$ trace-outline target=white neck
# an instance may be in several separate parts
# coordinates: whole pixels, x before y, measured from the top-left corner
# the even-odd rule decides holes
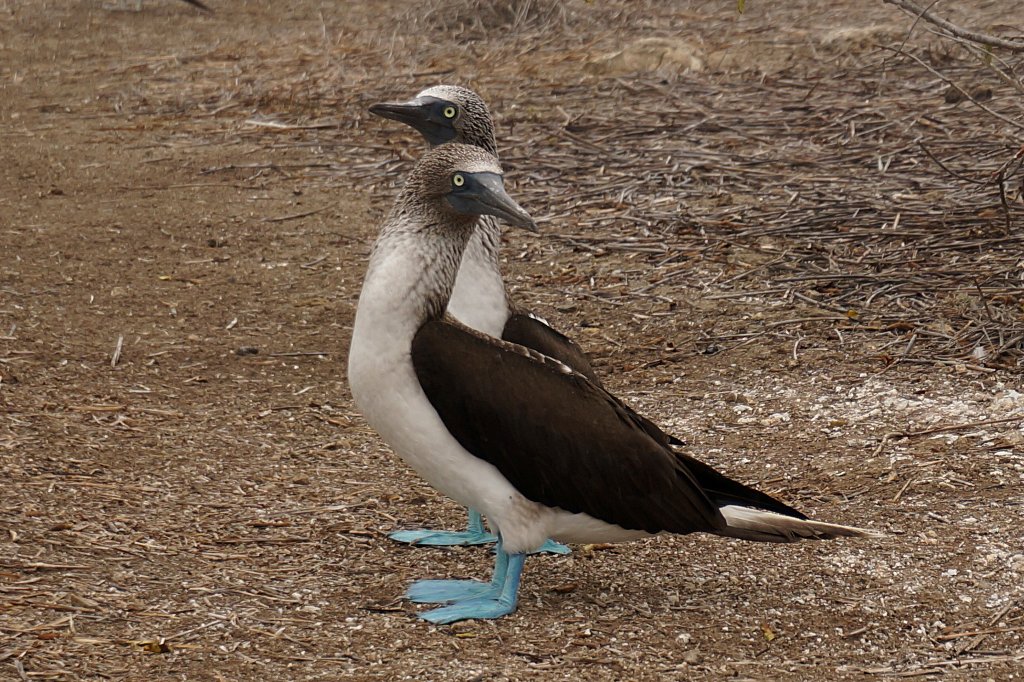
[[[482,216],[466,248],[448,307],[448,312],[461,322],[472,328],[495,338],[500,338],[510,313],[508,300],[498,261],[498,249],[500,242],[500,230],[497,220],[490,216]]]
[[[466,451],[452,435],[424,393],[414,367],[411,350],[413,339],[426,319],[442,314],[462,259],[462,251],[472,232],[473,222],[434,230],[430,218],[417,217],[397,220],[386,227],[374,248],[358,304],[348,363],[349,384],[355,404],[365,419],[400,456],[434,487],[463,504],[498,514],[501,509],[528,507],[511,518],[537,517],[536,505],[526,502],[494,466]],[[543,528],[538,537],[519,542],[525,547],[541,543],[545,537]]]
[[[357,308],[349,360],[350,380],[356,381],[359,368],[378,366],[408,355],[412,339],[424,320],[441,314],[449,297],[455,276],[472,223],[466,225],[463,234],[429,234],[431,227],[406,223],[399,229],[385,229],[374,245]]]

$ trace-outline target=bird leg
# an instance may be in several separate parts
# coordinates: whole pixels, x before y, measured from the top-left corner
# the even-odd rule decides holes
[[[489,586],[489,591],[482,596],[459,600],[447,606],[419,614],[420,618],[436,624],[446,624],[469,619],[494,619],[513,613],[516,609],[520,581],[526,554],[520,553],[508,555],[498,543],[494,578]],[[499,576],[499,569],[503,566],[500,589],[495,591],[494,586]]]

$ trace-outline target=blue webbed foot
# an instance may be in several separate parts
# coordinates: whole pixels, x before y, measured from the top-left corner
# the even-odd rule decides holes
[[[434,531],[428,530],[398,531],[390,534],[389,538],[398,542],[415,545],[440,546],[462,546],[487,544],[496,542],[497,538],[486,531],[480,513],[471,509],[467,511],[469,516],[467,531]]]
[[[444,603],[485,598],[496,598],[500,596],[507,577],[509,556],[498,545],[492,579],[489,583],[476,580],[419,580],[410,585],[405,596],[413,602],[424,603]]]
[[[496,541],[496,536],[485,532],[461,531],[408,530],[410,531],[399,531],[389,534],[389,538],[397,542],[414,545],[431,546],[459,546],[489,544]]]
[[[419,580],[411,584],[404,596],[409,600],[418,603],[445,603],[489,597],[496,597],[500,592],[500,585],[496,587],[490,583],[474,580]]]
[[[485,595],[457,601],[450,605],[418,614],[420,618],[436,624],[446,624],[469,619],[494,619],[514,612],[516,608],[519,583],[525,560],[525,554],[508,555],[502,548],[499,540],[493,580],[487,585]],[[419,581],[421,582],[456,583],[474,581]]]
[[[536,550],[530,553],[533,554],[545,554],[566,555],[570,554],[572,550],[568,546],[550,539],[547,540]]]
[[[469,619],[495,619],[514,612],[516,608],[516,601],[499,598],[483,598],[460,601],[450,605],[418,614],[420,618],[436,624],[446,624]]]

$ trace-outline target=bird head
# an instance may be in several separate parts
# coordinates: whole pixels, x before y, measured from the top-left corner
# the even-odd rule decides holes
[[[434,146],[450,142],[455,142],[482,147],[493,154],[496,150],[492,121],[486,105],[481,97],[473,91],[459,86],[440,85],[425,89],[408,102],[385,102],[372,105],[369,109],[373,114],[407,124],[419,131],[429,144]]]
[[[532,217],[508,195],[504,187],[503,171],[495,157],[478,147],[453,143],[433,148],[424,154],[411,173],[406,186],[419,197],[438,202],[447,211],[463,216],[492,215],[512,225],[534,231],[538,231]]]

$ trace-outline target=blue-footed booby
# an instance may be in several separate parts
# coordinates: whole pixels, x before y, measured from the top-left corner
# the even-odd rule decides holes
[[[482,216],[465,250],[447,312],[467,326],[491,336],[525,346],[564,363],[600,386],[600,381],[585,354],[576,343],[550,326],[546,320],[514,304],[506,291],[500,268],[498,254],[501,236],[497,218],[486,215]],[[493,121],[484,99],[471,89],[452,85],[437,85],[422,91],[408,102],[385,102],[372,105],[370,111],[379,116],[405,123],[418,131],[431,146],[454,142],[477,146],[498,157]],[[394,532],[389,537],[400,542],[435,545],[481,544],[495,539],[485,532],[480,513],[470,508],[468,529],[463,532],[420,530]],[[547,542],[540,551],[566,554],[569,549],[557,543]],[[672,444],[682,444],[677,439],[666,436]]]
[[[498,538],[494,573],[490,583],[472,580],[419,580],[406,593],[416,602],[448,604],[419,615],[432,623],[448,623],[471,618],[496,618],[514,612],[526,555],[550,538],[565,542],[619,542],[665,532],[680,534],[700,532],[748,540],[778,542],[869,535],[870,531],[815,521],[673,449],[658,430],[585,375],[562,362],[521,345],[483,334],[445,315],[462,258],[480,215],[491,215],[517,226],[536,229],[531,217],[504,191],[502,171],[496,158],[480,148],[453,143],[429,149],[411,171],[373,247],[356,312],[347,372],[356,406],[387,443],[432,486],[457,501],[486,515]]]

